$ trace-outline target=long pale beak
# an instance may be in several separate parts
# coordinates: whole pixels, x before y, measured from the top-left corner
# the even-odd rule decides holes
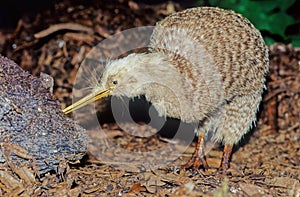
[[[67,114],[85,106],[91,103],[109,95],[112,91],[112,89],[104,89],[106,90],[102,90],[91,93],[84,97],[79,100],[71,105],[67,107],[62,110],[65,114]]]

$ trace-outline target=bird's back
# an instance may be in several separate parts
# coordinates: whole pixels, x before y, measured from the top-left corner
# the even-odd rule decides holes
[[[150,46],[153,52],[159,52],[164,53],[168,56],[184,77],[189,78],[187,82],[193,86],[195,91],[199,91],[197,84],[199,80],[204,80],[203,77],[207,77],[209,86],[211,81],[210,77],[214,78],[219,74],[224,92],[225,99],[229,99],[237,95],[244,95],[262,92],[265,79],[265,75],[268,69],[268,52],[260,33],[249,21],[240,15],[233,12],[217,8],[206,7],[188,9],[174,14],[157,23],[152,35]],[[211,91],[220,91],[218,83],[215,87],[211,87]]]

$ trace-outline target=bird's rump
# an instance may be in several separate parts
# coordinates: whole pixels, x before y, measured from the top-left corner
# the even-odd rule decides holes
[[[237,94],[260,92],[264,83],[264,76],[268,69],[268,54],[263,40],[259,32],[247,19],[236,13],[216,8],[203,7],[199,8],[194,8],[176,13],[157,23],[152,35],[150,45],[152,51],[164,53],[177,63],[176,64],[181,73],[184,70],[186,77],[195,81],[200,79],[192,76],[191,72],[198,73],[195,75],[205,76],[205,82],[209,87],[211,92],[218,91],[214,93],[223,91],[224,95],[217,95],[222,96],[226,99],[230,99]],[[185,62],[178,62],[178,58],[182,61],[188,61],[189,65]],[[198,82],[190,82],[194,84]]]

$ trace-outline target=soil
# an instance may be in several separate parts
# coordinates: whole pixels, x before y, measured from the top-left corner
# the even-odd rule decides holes
[[[166,196],[300,196],[300,53],[300,49],[281,44],[270,45],[270,70],[267,82],[267,87],[257,120],[257,124],[234,150],[227,175],[218,174],[217,170],[222,154],[222,148],[216,144],[211,144],[206,156],[210,168],[206,170],[200,169],[195,172],[188,170],[180,170],[180,166],[190,158],[195,146],[194,141],[183,154],[175,155],[175,161],[169,161],[164,165],[158,167],[138,165],[140,159],[145,159],[145,162],[158,163],[173,154],[172,150],[180,150],[185,147],[183,142],[172,139],[167,132],[172,126],[163,128],[158,134],[154,128],[145,125],[145,119],[137,120],[139,124],[126,123],[119,125],[114,123],[105,100],[96,107],[103,132],[98,131],[96,126],[89,124],[89,117],[85,114],[73,118],[79,119],[83,126],[89,130],[89,144],[86,156],[79,161],[71,163],[61,162],[57,172],[37,173],[34,162],[19,162],[15,165],[8,161],[0,165],[0,196]],[[77,72],[84,58],[94,46],[111,35],[133,27],[153,25],[161,19],[172,13],[184,9],[178,4],[173,2],[161,3],[149,5],[132,1],[120,0],[109,3],[101,2],[64,0],[56,3],[52,7],[36,13],[24,14],[18,21],[15,28],[11,30],[4,28],[0,29],[0,53],[16,62],[25,70],[36,76],[43,72],[53,77],[54,81],[53,94],[60,102],[63,108],[72,102],[72,92]],[[137,157],[133,153],[147,156],[147,158]],[[145,104],[142,98],[137,104]],[[17,149],[12,144],[10,149]],[[171,120],[170,125],[176,124]],[[153,155],[147,153],[153,151]],[[108,158],[112,159],[104,162]]]

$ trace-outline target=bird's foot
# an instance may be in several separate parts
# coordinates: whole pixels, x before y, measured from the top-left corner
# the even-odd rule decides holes
[[[229,162],[231,155],[233,147],[233,145],[225,144],[223,151],[222,161],[220,166],[218,170],[218,174],[220,174],[225,175],[227,172],[228,167],[229,169]]]
[[[208,169],[208,165],[204,157],[201,157],[200,159],[199,155],[193,154],[192,158],[185,164],[181,166],[181,169],[185,169],[192,168],[193,172],[194,171],[198,170],[202,165],[205,170]]]
[[[204,151],[204,136],[200,135],[199,137],[198,135],[198,141],[196,146],[195,151],[192,156],[192,157],[186,164],[181,167],[181,169],[185,169],[192,168],[192,169],[194,172],[200,168],[200,166],[203,166],[204,169],[208,169],[208,165],[205,158]]]

